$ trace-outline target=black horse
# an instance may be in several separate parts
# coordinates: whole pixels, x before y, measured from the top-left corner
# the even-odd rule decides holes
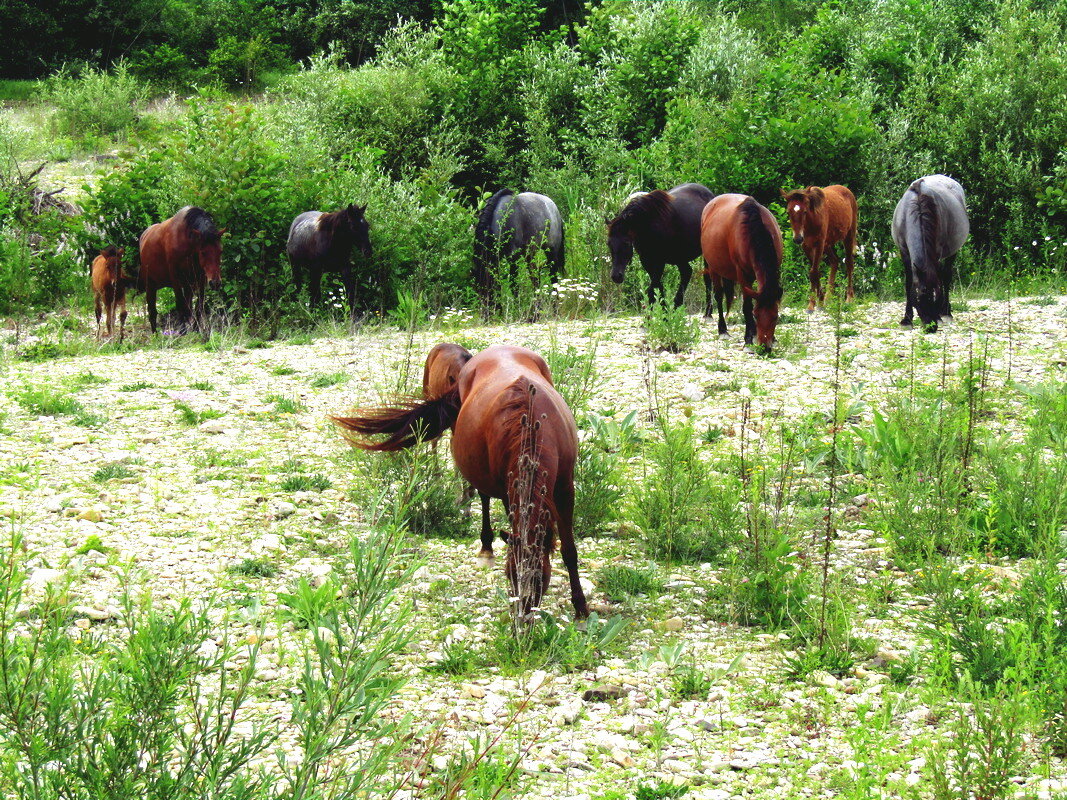
[[[287,249],[293,272],[293,280],[298,292],[302,285],[304,271],[310,273],[309,297],[312,308],[321,306],[321,276],[324,271],[340,272],[345,287],[350,313],[355,314],[355,283],[352,270],[351,251],[354,246],[358,246],[362,254],[369,258],[372,254],[368,224],[364,215],[366,207],[353,204],[333,213],[310,211],[300,214],[293,220],[288,234]]]
[[[474,258],[474,277],[477,287],[486,301],[490,301],[497,279],[497,272],[502,264],[509,265],[513,277],[516,264],[523,259],[529,262],[538,251],[544,253],[553,283],[562,272],[564,265],[564,234],[562,218],[556,204],[547,196],[532,192],[523,192],[517,195],[510,190],[504,189],[494,194],[480,211],[475,231]]]
[[[676,307],[681,305],[692,274],[691,261],[701,256],[700,226],[703,209],[714,195],[706,186],[689,182],[666,191],[657,190],[631,197],[620,213],[613,219],[607,219],[609,234],[608,241],[612,259],[611,279],[620,284],[635,250],[650,278],[648,297],[650,305],[654,302],[656,294],[663,295],[663,272],[666,264],[676,264],[680,273],[680,280],[674,303]],[[705,317],[712,317],[712,277],[705,273],[706,303]]]

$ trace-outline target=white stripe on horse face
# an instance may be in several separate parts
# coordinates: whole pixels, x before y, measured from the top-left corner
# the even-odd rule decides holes
[[[794,212],[798,212],[800,211],[800,207],[799,204],[794,204],[793,209]]]

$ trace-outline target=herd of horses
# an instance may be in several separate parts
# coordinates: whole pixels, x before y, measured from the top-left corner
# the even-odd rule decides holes
[[[693,272],[691,262],[702,257],[706,297],[705,317],[712,318],[714,293],[719,334],[726,334],[725,313],[730,310],[737,286],[742,293],[746,345],[772,346],[781,298],[782,234],[772,212],[751,196],[739,194],[715,195],[702,184],[688,183],[669,189],[633,193],[615,217],[606,219],[612,280],[620,284],[636,251],[649,277],[648,303],[663,298],[663,272],[668,263],[678,267],[680,278],[673,305],[680,306]],[[186,206],[169,219],[146,228],[139,241],[140,268],[134,278],[123,274],[120,264],[123,250],[110,246],[101,251],[91,267],[98,335],[102,315],[106,314],[107,336],[112,336],[116,308],[120,315],[120,340],[124,332],[126,287],[145,291],[151,331],[157,330],[156,293],[165,286],[174,290],[180,327],[196,327],[203,316],[205,286],[220,287],[222,234],[206,210]],[[952,313],[949,299],[954,261],[969,232],[964,191],[958,182],[938,173],[911,182],[894,211],[891,231],[902,257],[906,306],[901,325],[911,325],[915,312],[929,331]],[[546,195],[504,189],[494,194],[479,212],[474,235],[473,278],[486,303],[493,302],[500,279],[540,256],[547,264],[553,282],[564,270],[564,224],[556,204]],[[811,289],[808,311],[825,300],[820,273],[822,261],[829,262],[828,290],[833,293],[839,261],[835,247],[841,243],[847,276],[846,299],[852,299],[858,213],[855,195],[843,185],[780,192],[795,240],[808,258]],[[354,247],[369,259],[372,252],[366,206],[351,205],[332,213],[310,211],[299,214],[291,224],[286,247],[298,290],[307,274],[311,306],[320,305],[322,272],[340,272],[350,312],[355,314],[356,296],[352,257]]]
[[[475,355],[455,343],[436,345],[425,362],[422,398],[331,417],[354,446],[373,451],[396,451],[437,439],[451,429],[451,451],[457,470],[482,500],[480,563],[491,565],[494,559],[490,499],[502,499],[508,520],[506,573],[516,614],[525,619],[539,607],[551,575],[551,555],[558,543],[568,574],[575,616],[583,619],[590,613],[579,577],[573,526],[578,435],[573,414],[555,387],[549,367],[540,355],[522,347],[495,345]],[[674,304],[679,307],[692,274],[691,261],[702,257],[706,297],[705,315],[710,318],[714,293],[720,335],[726,333],[725,317],[738,286],[742,292],[746,344],[772,345],[781,301],[782,234],[772,212],[748,194],[714,194],[703,185],[688,183],[673,188],[632,194],[616,216],[606,220],[613,281],[621,283],[636,251],[650,278],[649,304],[662,300],[664,266],[674,264],[681,274]],[[151,329],[156,330],[156,292],[163,287],[173,287],[181,320],[194,323],[203,312],[205,286],[219,287],[223,233],[203,209],[188,206],[164,222],[150,226],[139,238],[140,269],[133,278],[122,273],[122,248],[107,246],[91,264],[98,330],[104,313],[109,336],[118,310],[121,339],[126,317],[125,290],[129,285],[146,292]],[[947,176],[931,175],[912,182],[894,209],[891,233],[902,255],[906,300],[903,325],[911,325],[915,312],[930,330],[952,313],[949,298],[954,258],[969,234],[963,187]],[[474,278],[484,297],[491,298],[505,272],[543,256],[554,280],[564,269],[563,220],[555,203],[543,194],[503,190],[493,195],[479,213],[475,233]],[[825,299],[819,271],[824,259],[830,264],[827,288],[833,292],[839,260],[834,248],[841,243],[847,276],[846,297],[851,300],[858,214],[855,196],[846,187],[837,185],[780,192],[795,240],[809,260],[810,310]],[[355,294],[350,251],[357,246],[368,258],[372,252],[364,206],[351,205],[330,214],[311,210],[294,218],[286,245],[298,287],[307,272],[311,303],[319,304],[322,271],[340,271],[353,312]]]

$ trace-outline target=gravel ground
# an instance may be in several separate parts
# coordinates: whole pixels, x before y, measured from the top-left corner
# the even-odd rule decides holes
[[[89,625],[114,625],[120,578],[128,566],[161,599],[212,597],[220,607],[257,598],[266,627],[252,716],[288,724],[287,694],[308,634],[274,618],[279,597],[300,576],[316,578],[343,561],[345,541],[364,532],[370,499],[350,496],[352,477],[347,448],[324,415],[378,400],[404,380],[413,387],[425,353],[437,340],[455,339],[477,348],[494,342],[594,354],[598,379],[589,408],[618,417],[649,409],[653,382],[660,406],[721,428],[727,441],[740,434],[742,397],[751,398],[754,435],[775,415],[803,424],[832,407],[834,335],[828,316],[793,312],[779,330],[780,357],[760,359],[742,347],[736,317],[725,340],[704,323],[704,340],[690,353],[645,355],[640,318],[622,318],[407,333],[376,327],[349,336],[254,348],[238,343],[208,351],[187,343],[34,362],[17,360],[11,333],[0,354],[6,392],[0,396],[0,513],[26,536],[33,582],[67,579]],[[647,565],[640,543],[622,533],[578,540],[582,572],[600,609],[628,620],[620,653],[592,669],[566,673],[553,667],[510,676],[484,666],[461,678],[428,672],[448,636],[475,644],[494,631],[504,574],[475,567],[476,540],[419,540],[420,565],[404,593],[416,602],[417,641],[400,666],[411,678],[393,707],[444,727],[442,759],[475,735],[499,732],[524,697],[531,701],[506,736],[529,749],[522,762],[523,785],[531,797],[627,798],[640,783],[685,783],[694,798],[831,796],[869,781],[874,796],[898,796],[927,786],[926,756],[943,731],[937,711],[945,702],[918,685],[893,684],[888,667],[915,645],[913,612],[923,599],[904,592],[887,607],[858,622],[858,631],[874,640],[871,657],[841,679],[820,672],[804,681],[790,680],[783,669],[787,644],[780,636],[710,620],[702,610],[707,588],[718,579],[709,564],[660,570],[669,588],[663,595],[611,604],[591,584],[599,566],[616,560]],[[930,336],[897,327],[900,304],[863,305],[842,321],[842,384],[867,415],[902,380],[935,384],[988,344],[991,386],[1067,379],[1066,297],[1000,300],[968,300],[950,327]],[[883,545],[864,524],[863,499],[844,498],[833,553],[835,566],[858,584],[885,573],[907,583],[884,559]],[[669,644],[684,644],[683,660],[708,671],[733,665],[703,701],[679,699],[670,693],[669,665],[645,654]],[[73,386],[83,407],[107,420],[79,427],[71,416],[35,416],[13,398],[26,387]],[[279,486],[290,458],[333,484],[322,491],[283,492]],[[1019,790],[1045,796],[1058,791],[1063,765],[1055,762],[1018,778]],[[238,577],[226,570],[248,558],[268,558],[280,571],[273,578]],[[559,563],[544,605],[554,616],[570,619]],[[92,480],[101,465],[125,461],[131,475],[102,483]],[[585,690],[609,685],[619,688],[618,697],[582,699]],[[212,416],[197,424],[184,424],[175,404]],[[314,378],[337,373],[348,380],[315,389]],[[94,535],[108,551],[76,552]],[[279,409],[278,397],[298,401],[293,414]],[[142,312],[132,305],[131,325],[145,328]]]

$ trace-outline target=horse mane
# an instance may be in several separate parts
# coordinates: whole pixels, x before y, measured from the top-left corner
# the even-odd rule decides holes
[[[116,258],[119,254],[118,249],[115,245],[109,245],[99,251],[100,255],[108,259]]]
[[[439,397],[425,401],[404,400],[394,406],[356,410],[352,416],[330,415],[330,419],[345,431],[356,435],[345,434],[350,444],[361,449],[373,451],[394,451],[409,448],[421,442],[430,441],[438,438],[455,423],[460,408],[459,387],[454,387]],[[357,437],[376,436],[387,433],[387,438],[378,442],[369,442]]]
[[[192,229],[198,231],[203,242],[207,244],[216,242],[220,240],[221,234],[211,216],[205,211],[198,207],[190,207],[187,211],[185,215],[186,224]]]
[[[756,274],[760,284],[758,302],[761,307],[766,307],[777,302],[781,297],[780,272],[777,254],[772,237],[763,219],[761,207],[753,197],[747,197],[739,206],[742,228],[754,253],[756,263],[763,275]]]
[[[612,228],[617,224],[622,224],[628,227],[634,227],[638,224],[650,224],[657,221],[664,222],[669,222],[674,214],[673,198],[668,192],[661,190],[654,190],[633,198],[608,225]]]
[[[935,265],[940,259],[940,220],[937,204],[931,196],[922,192],[923,179],[919,178],[909,186],[909,191],[915,194],[914,212],[915,218],[918,223],[926,262]]]
[[[807,186],[805,193],[809,200],[809,205],[810,211],[815,212],[823,205],[825,198],[824,190],[820,187],[816,186]]]

